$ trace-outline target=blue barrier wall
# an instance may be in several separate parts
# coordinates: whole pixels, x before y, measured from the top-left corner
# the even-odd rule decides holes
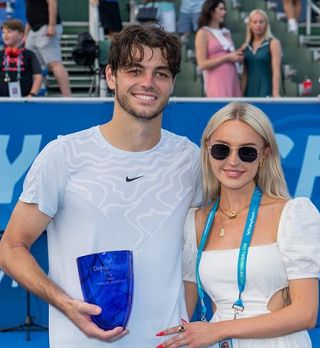
[[[113,103],[112,99],[90,99],[81,100],[75,99],[70,100],[56,99],[22,101],[3,100],[0,104],[0,230],[4,230],[12,210],[20,194],[24,177],[34,158],[45,145],[60,134],[65,134],[96,125],[101,124],[110,119],[112,113]],[[320,101],[315,99],[284,100],[276,101],[256,99],[253,103],[267,113],[273,123],[276,133],[284,168],[290,191],[293,196],[308,196],[320,209]],[[193,100],[185,99],[172,99],[165,111],[163,124],[164,128],[188,137],[199,145],[202,132],[207,122],[214,112],[224,105],[226,101],[214,101],[206,99]],[[23,320],[25,310],[22,304],[25,297],[24,291],[0,271],[0,327],[15,324]],[[43,267],[47,268],[45,241],[45,236],[34,245],[33,252]],[[32,303],[32,312],[43,322],[47,321],[46,307],[41,301],[34,299]]]

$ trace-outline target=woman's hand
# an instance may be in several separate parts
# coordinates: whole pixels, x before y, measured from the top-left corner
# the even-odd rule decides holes
[[[243,60],[243,51],[239,49],[235,51],[229,53],[227,57],[228,57],[229,62],[233,63],[242,62]]]
[[[189,348],[203,348],[208,347],[218,342],[219,340],[213,329],[214,323],[203,322],[199,321],[200,322],[185,323],[184,321],[183,325],[177,326],[158,333],[157,336],[175,335],[170,338],[161,344],[156,347],[158,348],[164,348],[168,347],[173,348],[186,346]]]
[[[239,63],[243,63],[244,57],[244,51],[242,49],[238,49],[234,52],[236,52],[239,58],[239,62],[238,60]]]

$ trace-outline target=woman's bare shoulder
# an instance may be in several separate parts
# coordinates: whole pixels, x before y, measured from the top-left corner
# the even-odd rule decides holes
[[[270,49],[272,50],[277,49],[281,49],[281,43],[278,39],[274,38],[272,38],[272,40],[270,42]]]
[[[197,222],[197,220],[199,221],[205,219],[206,219],[206,218],[211,207],[210,206],[207,206],[203,207],[199,207],[197,210],[196,208],[195,214],[195,218]]]
[[[208,32],[203,26],[202,28],[198,28],[200,29],[196,32],[195,39],[198,40],[196,39],[200,40],[198,39],[202,40],[206,40],[209,33]]]
[[[204,206],[206,207],[202,207],[196,210],[195,215],[195,222],[197,237],[197,241],[199,242],[201,238],[203,230],[204,229],[208,214],[212,206]]]
[[[281,213],[284,207],[289,200],[290,199],[280,198],[276,198],[265,195],[264,195],[261,202],[261,206],[267,208],[267,210],[275,212]]]

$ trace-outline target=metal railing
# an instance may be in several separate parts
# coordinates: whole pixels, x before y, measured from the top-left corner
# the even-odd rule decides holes
[[[320,8],[314,1],[310,0],[307,1],[306,20],[306,35],[310,35],[311,34],[312,18],[312,12],[314,12],[319,15],[320,15]]]

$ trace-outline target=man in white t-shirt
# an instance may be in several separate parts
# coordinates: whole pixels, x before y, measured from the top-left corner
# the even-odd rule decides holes
[[[179,38],[156,27],[128,26],[120,33],[115,35],[110,51],[106,74],[109,88],[115,91],[113,119],[105,124],[59,138],[48,144],[36,159],[25,180],[23,190],[0,244],[0,267],[23,286],[49,303],[49,324],[50,344],[51,348],[148,348],[160,345],[164,340],[155,334],[165,327],[179,325],[181,318],[186,318],[181,266],[181,258],[184,220],[190,206],[200,204],[200,176],[198,147],[187,139],[161,129],[162,114],[173,88],[176,75],[179,71],[181,59]],[[90,317],[101,313],[101,308],[83,301],[76,263],[76,257],[103,251],[129,249],[133,251],[134,276],[134,292],[133,305],[127,327],[104,331],[94,324]],[[29,252],[30,247],[46,228],[48,237],[49,277],[45,275]]]

